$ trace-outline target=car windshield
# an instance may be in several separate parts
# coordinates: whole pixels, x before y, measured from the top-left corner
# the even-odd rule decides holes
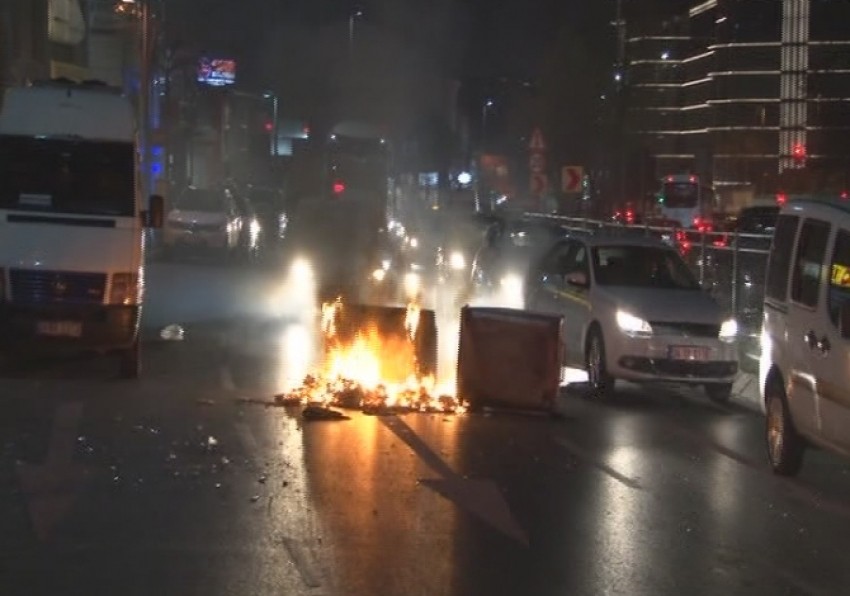
[[[195,189],[184,192],[178,200],[176,204],[177,209],[188,211],[205,212],[220,212],[225,211],[225,203],[221,195],[217,192],[210,190],[205,190]]]
[[[613,245],[593,248],[593,264],[596,282],[603,286],[619,286],[668,289],[699,290],[700,285],[686,264],[676,251],[660,247],[644,246]]]
[[[134,200],[135,177],[133,144],[122,142],[92,141],[63,138],[38,138],[15,136],[0,136],[0,208],[18,210],[94,215],[133,216],[135,207]]]

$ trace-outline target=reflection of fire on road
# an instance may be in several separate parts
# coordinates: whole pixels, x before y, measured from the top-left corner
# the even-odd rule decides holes
[[[421,320],[421,308],[413,302],[406,308],[403,321],[395,333],[382,331],[376,321],[358,321],[354,329],[341,329],[349,326],[342,321],[346,305],[338,299],[322,305],[321,328],[324,341],[324,357],[319,371],[305,379],[301,386],[289,392],[286,398],[307,405],[333,406],[363,410],[368,413],[412,411],[445,412],[461,412],[464,408],[453,395],[453,390],[438,386],[433,371],[428,371],[421,365],[416,342]]]

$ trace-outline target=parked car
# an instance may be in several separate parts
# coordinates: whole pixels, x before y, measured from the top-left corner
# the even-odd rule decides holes
[[[163,236],[164,249],[169,253],[177,249],[184,248],[215,250],[228,257],[238,246],[242,225],[241,217],[231,191],[224,189],[203,189],[188,187],[177,198],[167,216]]]
[[[639,382],[667,382],[703,386],[709,397],[716,401],[728,401],[738,369],[736,346],[737,324],[700,285],[676,249],[658,240],[596,234],[569,238],[559,242],[535,265],[527,285],[526,305],[529,310],[563,315],[565,322],[565,365],[587,370],[592,395],[601,398],[610,397],[617,379]]]
[[[805,448],[813,444],[850,457],[850,369],[847,365],[850,354],[850,205],[836,201],[794,201],[784,207],[778,216],[767,272],[760,372],[760,385],[766,419],[766,438],[768,458],[774,473],[793,476],[801,469]]]

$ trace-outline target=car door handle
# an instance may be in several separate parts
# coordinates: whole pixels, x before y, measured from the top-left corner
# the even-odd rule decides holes
[[[831,344],[827,336],[824,335],[822,338],[818,339],[814,331],[811,330],[805,334],[804,339],[810,349],[816,349],[824,355],[828,354],[831,349]]]
[[[804,336],[804,340],[810,349],[814,349],[818,344],[818,340],[814,331],[810,330]]]

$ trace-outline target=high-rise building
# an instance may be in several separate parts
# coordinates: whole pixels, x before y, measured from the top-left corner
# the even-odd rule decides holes
[[[685,10],[674,7],[652,20],[633,18],[641,34],[630,35],[626,46],[630,123],[628,129],[651,156],[655,177],[682,172],[696,173],[721,196],[743,188],[756,195],[782,191],[835,194],[847,188],[850,154],[845,136],[850,128],[850,30],[846,26],[850,13],[850,2],[835,0],[701,0]],[[637,11],[642,2],[632,0],[632,11]],[[650,39],[660,44],[647,49]],[[669,50],[661,50],[664,41],[669,42]]]

